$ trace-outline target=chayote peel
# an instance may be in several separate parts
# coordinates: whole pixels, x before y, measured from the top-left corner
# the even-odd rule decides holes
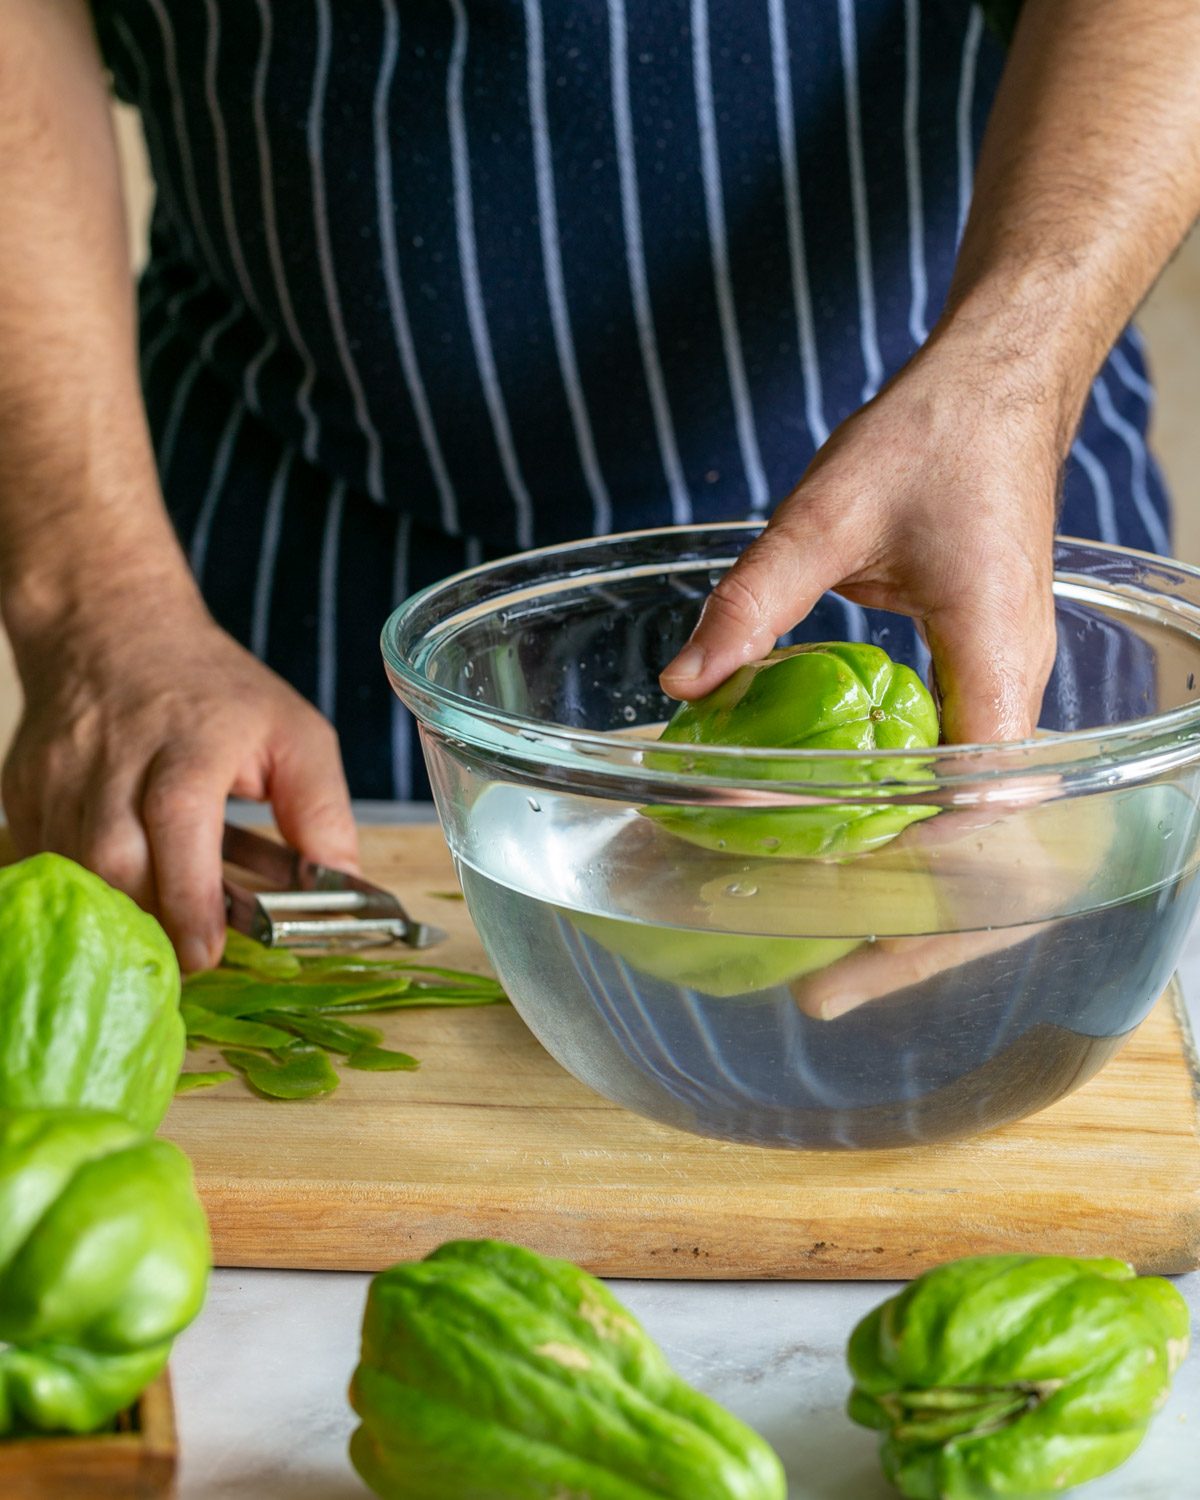
[[[159,1125],[171,1100],[184,1056],[184,1026],[179,1009],[181,980],[175,956],[162,927],[128,898],[76,863],[54,854],[41,854],[0,871],[0,1108],[78,1106],[115,1111],[148,1132]]]
[[[122,1117],[89,1109],[0,1111],[0,1437],[28,1431],[93,1432],[131,1403],[165,1366],[174,1336],[193,1319],[203,1302],[210,1259],[208,1230],[186,1157],[168,1142],[147,1138]]]
[[[1033,1500],[1063,1493],[1116,1467],[1132,1454],[1167,1396],[1171,1379],[1187,1351],[1189,1321],[1187,1305],[1169,1281],[1137,1277],[1131,1266],[1117,1260],[1001,1255],[961,1259],[928,1272],[863,1318],[852,1334],[847,1357],[855,1383],[848,1409],[853,1421],[885,1432],[881,1452],[885,1474],[908,1500]]]
[[[933,699],[913,669],[893,661],[881,648],[863,643],[825,643],[778,649],[761,661],[743,666],[713,692],[678,709],[661,734],[663,743],[696,747],[713,746],[822,751],[929,749],[939,743],[939,722]],[[695,844],[740,855],[774,855],[786,858],[845,858],[877,848],[916,821],[934,815],[935,807],[889,801],[881,787],[872,806],[872,786],[883,781],[919,781],[927,774],[925,757],[879,759],[870,753],[861,760],[745,760],[737,769],[741,778],[861,785],[863,795],[848,803],[789,808],[657,806],[644,810],[663,827]],[[699,755],[655,754],[647,764],[689,773],[730,774],[726,765]]]
[[[351,1401],[362,1422],[351,1439],[351,1459],[363,1479],[385,1500],[567,1500],[785,1500],[785,1479],[777,1456],[759,1436],[681,1380],[633,1317],[600,1282],[567,1261],[546,1259],[520,1247],[485,1240],[448,1243],[422,1261],[398,1265],[373,1279],[364,1319],[361,1361],[352,1381]]]

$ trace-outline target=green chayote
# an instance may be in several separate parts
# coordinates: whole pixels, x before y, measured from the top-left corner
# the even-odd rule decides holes
[[[751,994],[796,980],[830,964],[859,946],[859,938],[813,938],[767,937],[636,923],[572,911],[565,914],[579,930],[638,971],[697,992],[721,998]]]
[[[526,1249],[484,1239],[444,1244],[423,1261],[398,1265],[372,1281],[364,1320],[361,1361],[352,1381],[351,1401],[362,1422],[351,1439],[351,1458],[360,1475],[384,1500],[464,1500],[468,1495],[510,1500],[785,1500],[783,1467],[770,1447],[752,1431],[680,1379],[633,1317],[600,1282],[569,1262],[543,1258]]]
[[[826,643],[778,649],[761,661],[743,666],[709,695],[680,706],[662,733],[661,742],[676,745],[819,751],[930,749],[939,742],[939,721],[931,695],[911,668],[893,661],[880,647],[859,643]],[[913,822],[933,815],[935,808],[908,803],[870,802],[871,785],[884,780],[920,780],[926,774],[923,757],[882,760],[869,754],[861,761],[815,761],[801,768],[795,760],[746,759],[738,768],[740,778],[861,784],[864,796],[851,803],[804,807],[658,806],[645,809],[660,825],[692,843],[738,855],[841,858],[863,853],[890,840]],[[727,776],[729,768],[713,759],[707,767],[703,754],[655,754],[647,763],[660,768]]]
[[[930,1271],[870,1313],[853,1331],[847,1356],[855,1382],[848,1413],[858,1424],[883,1430],[882,1458],[885,1474],[909,1500],[1031,1500],[1056,1494],[1106,1473],[1130,1457],[1167,1396],[1172,1376],[1187,1351],[1189,1323],[1187,1305],[1169,1281],[1137,1277],[1131,1266],[1117,1260],[1001,1255],[961,1259]]]
[[[210,1259],[208,1230],[186,1157],[170,1143],[145,1137],[123,1117],[90,1109],[0,1111],[0,1437],[31,1430],[85,1432],[97,1429],[132,1402],[165,1366],[174,1336],[193,1319],[203,1302]]]
[[[173,950],[162,928],[130,899],[72,861],[53,854],[42,854],[0,871],[0,1108],[83,1106],[121,1113],[145,1131],[157,1128],[170,1102],[184,1056],[184,1027],[179,1011],[181,977]]]

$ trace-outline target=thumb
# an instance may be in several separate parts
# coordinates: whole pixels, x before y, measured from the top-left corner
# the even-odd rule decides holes
[[[924,622],[942,711],[942,738],[946,744],[991,743],[1029,738],[1036,728],[1043,692],[1053,666],[1055,640],[1052,605],[1021,618],[1010,600],[974,598],[933,612]]]
[[[664,691],[674,698],[692,700],[711,692],[747,661],[758,660],[773,648],[777,639],[806,616],[823,593],[839,581],[840,575],[823,547],[815,542],[812,527],[795,528],[773,521],[724,575],[707,599],[690,639],[664,670],[659,678]]]
[[[310,860],[358,874],[359,868],[358,837],[336,735],[326,720],[314,718],[301,734],[291,726],[286,746],[274,759],[268,791],[278,826],[286,842]]]

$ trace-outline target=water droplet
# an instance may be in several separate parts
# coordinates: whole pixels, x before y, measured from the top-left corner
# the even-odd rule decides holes
[[[774,851],[780,847],[781,841],[775,837],[766,837],[761,842],[761,847],[769,851]]]
[[[725,894],[736,897],[754,897],[758,892],[758,886],[750,882],[736,881],[728,884],[725,888]]]
[[[527,798],[529,808],[536,813],[540,812],[542,810],[541,805],[534,797]]]
[[[726,840],[722,839],[718,839],[716,842],[717,849],[722,850],[726,848]]]
[[[468,678],[473,677],[475,668],[473,661],[469,660],[464,664],[464,675]]]

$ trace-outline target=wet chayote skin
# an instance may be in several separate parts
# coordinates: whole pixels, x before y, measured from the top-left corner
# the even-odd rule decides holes
[[[794,980],[829,965],[859,946],[858,938],[772,938],[621,922],[593,914],[565,913],[577,928],[637,971],[700,993],[722,998],[757,993]]]
[[[1188,1308],[1177,1290],[1163,1278],[1137,1277],[1131,1266],[1117,1260],[1003,1255],[961,1259],[930,1271],[866,1316],[851,1336],[848,1358],[855,1384],[848,1407],[852,1420],[884,1432],[881,1454],[885,1474],[908,1500],[1031,1500],[1056,1495],[1114,1469],[1133,1453],[1168,1394],[1170,1381],[1188,1349]]]
[[[761,661],[744,666],[706,697],[680,706],[662,733],[661,742],[677,746],[868,752],[862,760],[812,761],[801,768],[794,760],[746,760],[738,767],[738,777],[782,781],[861,785],[864,795],[849,803],[792,808],[750,807],[655,806],[644,811],[669,831],[700,846],[733,854],[790,858],[848,858],[881,846],[914,822],[933,815],[934,807],[905,803],[871,805],[870,789],[883,796],[882,781],[919,781],[926,774],[926,757],[881,759],[870,752],[907,749],[928,750],[937,745],[940,731],[935,702],[917,674],[876,646],[862,643],[824,643],[778,649]],[[729,775],[729,766],[693,752],[648,756],[647,764],[694,775]]]
[[[567,1261],[550,1259],[502,1242],[481,1240],[446,1243],[422,1261],[398,1265],[373,1279],[364,1319],[361,1362],[352,1380],[351,1401],[362,1422],[351,1439],[351,1457],[360,1475],[384,1500],[566,1500],[785,1500],[785,1479],[777,1456],[759,1436],[681,1380],[633,1317],[599,1281]]]
[[[181,979],[175,956],[162,927],[131,900],[71,860],[44,853],[0,871],[0,1109],[78,1105],[117,1112],[146,1132],[158,1128],[171,1100],[184,1055],[184,1026],[179,1010]]]
[[[176,1147],[144,1136],[124,1118],[98,1110],[57,1109],[0,1112],[0,1438],[32,1431],[88,1432],[98,1429],[134,1400],[165,1366],[174,1336],[193,1319],[203,1302],[211,1256],[206,1219],[194,1190],[190,1163]]]

